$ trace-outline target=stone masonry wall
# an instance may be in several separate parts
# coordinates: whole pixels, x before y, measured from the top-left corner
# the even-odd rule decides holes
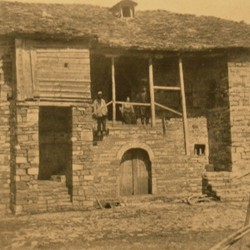
[[[85,208],[92,207],[94,203],[94,197],[93,182],[94,178],[93,173],[92,145],[93,138],[92,129],[92,124],[91,109],[90,105],[86,104],[87,105],[77,107],[73,107],[73,127],[72,138],[73,148],[72,177],[73,195],[72,199],[74,208]]]
[[[10,196],[11,198],[10,189],[11,176],[10,157],[10,100],[12,96],[12,88],[14,79],[12,75],[12,67],[14,46],[12,41],[7,39],[1,39],[0,44],[0,214],[10,213]]]
[[[230,171],[232,166],[231,165],[232,160],[231,157],[231,150],[230,117],[230,112],[228,107],[222,107],[216,108],[210,110],[208,114],[208,130],[209,146],[210,150],[209,159],[210,164],[213,164],[215,171]]]
[[[250,156],[250,55],[249,51],[244,53],[235,53],[230,56],[228,64],[229,84],[230,111],[231,134],[232,140],[232,172],[249,172]]]
[[[15,167],[16,165],[14,180],[15,178],[15,187],[16,189],[14,211],[17,214],[21,213],[25,211],[29,211],[33,205],[37,203],[38,195],[38,191],[37,180],[39,168],[39,153],[38,128],[39,106],[31,106],[23,104],[17,104],[16,111],[16,137],[15,154],[16,158]]]
[[[9,102],[0,97],[0,214],[3,214],[9,211],[10,203],[10,144],[9,113],[10,115],[9,106]],[[1,96],[3,94],[2,90],[1,92]]]
[[[93,189],[92,156],[92,131],[91,110],[88,104],[77,107],[72,107],[72,152],[72,169],[71,173],[66,173],[68,178],[72,178],[72,187],[66,187],[66,180],[65,176],[56,176],[49,180],[38,180],[39,166],[39,106],[31,102],[18,103],[16,110],[16,130],[15,161],[14,189],[13,210],[14,214],[32,213],[70,209],[75,208],[79,209],[92,207],[94,202]]]
[[[166,125],[166,134],[163,135],[162,127],[160,123],[154,128],[137,125],[116,125],[110,128],[110,134],[106,137],[104,141],[100,142],[93,149],[93,168],[95,188],[95,195],[101,199],[110,199],[119,198],[119,179],[121,158],[126,151],[132,148],[141,148],[147,151],[151,160],[152,174],[152,194],[172,197],[183,196],[187,195],[191,192],[200,194],[202,191],[202,181],[201,176],[208,161],[208,152],[206,148],[205,155],[198,155],[194,154],[194,144],[205,144],[208,148],[207,122],[205,117],[197,118],[189,119],[190,151],[190,156],[186,156],[184,150],[183,127],[181,119],[170,119]]]

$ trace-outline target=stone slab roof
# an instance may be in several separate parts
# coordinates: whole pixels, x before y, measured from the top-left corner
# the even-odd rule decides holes
[[[174,51],[183,50],[197,50],[221,48],[250,48],[250,25],[242,22],[231,21],[213,17],[189,15],[172,13],[164,10],[144,11],[137,11],[134,19],[121,19],[114,16],[108,8],[89,5],[63,4],[41,4],[29,3],[7,2],[0,2],[0,35],[5,35],[14,36],[18,35],[35,36],[39,37],[41,35],[54,38],[59,37],[70,39],[89,37],[97,37],[100,43],[108,47],[135,49],[160,50],[170,50]]]

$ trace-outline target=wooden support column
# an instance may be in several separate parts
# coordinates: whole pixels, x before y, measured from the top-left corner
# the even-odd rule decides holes
[[[186,154],[188,155],[190,154],[189,149],[189,144],[188,127],[187,117],[186,104],[185,89],[184,82],[183,67],[182,60],[183,59],[179,58],[179,65],[180,83],[181,93],[182,105],[183,123],[184,131],[185,149]]]
[[[152,57],[150,57],[149,60],[149,87],[150,93],[151,115],[151,121],[152,127],[155,126],[155,101],[154,88],[153,71],[153,66]]]
[[[112,57],[112,119],[113,125],[116,120],[116,91],[115,76],[115,59],[113,55]]]

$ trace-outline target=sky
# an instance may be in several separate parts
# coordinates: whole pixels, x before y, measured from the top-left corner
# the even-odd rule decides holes
[[[214,16],[227,19],[238,21],[244,21],[250,25],[250,0],[133,0],[138,3],[137,10],[143,10],[164,9],[172,12],[181,13],[185,13],[199,15]],[[121,0],[8,0],[7,1],[29,2],[56,3],[70,3],[100,5],[98,6],[111,7]]]

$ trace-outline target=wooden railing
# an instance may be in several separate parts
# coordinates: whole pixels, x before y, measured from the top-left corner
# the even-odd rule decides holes
[[[149,106],[151,110],[151,122],[152,126],[155,126],[156,112],[155,113],[156,106],[163,109],[174,113],[182,117],[183,119],[184,139],[186,155],[190,153],[189,151],[188,124],[187,119],[186,102],[184,82],[183,65],[182,59],[179,55],[179,74],[180,82],[179,86],[157,86],[154,81],[153,59],[152,56],[149,56],[148,65],[149,92],[150,96],[150,103],[141,103],[131,102],[132,105],[139,106]],[[155,90],[178,91],[180,91],[181,100],[182,104],[182,113],[179,112],[164,105],[155,102]],[[112,118],[113,124],[116,120],[116,104],[123,104],[127,102],[116,101],[116,80],[115,71],[116,73],[115,66],[115,55],[111,55],[111,68],[112,90],[112,101],[107,103],[107,106],[112,104],[112,114],[113,112]]]
[[[130,104],[134,106],[145,106],[150,107],[151,105],[151,103],[147,103],[133,102],[116,101],[115,102],[111,101],[110,101],[106,104],[107,108],[108,106],[113,104],[113,103],[122,105],[125,104]],[[156,102],[155,101],[155,106],[167,111],[171,112],[180,116],[182,116],[182,113],[175,110],[164,105],[160,104]]]

